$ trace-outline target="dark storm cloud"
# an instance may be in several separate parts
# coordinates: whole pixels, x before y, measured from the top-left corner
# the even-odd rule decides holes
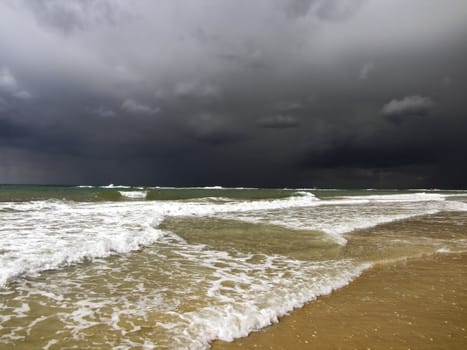
[[[420,147],[409,145],[387,144],[379,144],[378,140],[374,139],[365,144],[355,144],[351,142],[334,145],[331,148],[314,153],[308,154],[300,165],[306,168],[358,168],[362,169],[371,168],[388,168],[430,163],[436,161],[438,156],[436,150],[428,145],[424,147]]]
[[[10,143],[12,139],[16,139],[30,135],[29,131],[25,126],[16,124],[10,120],[1,120],[0,118],[0,138],[1,136],[0,142]]]
[[[418,186],[462,186],[467,170],[458,165],[459,150],[467,147],[461,130],[466,130],[467,103],[463,95],[467,88],[467,68],[464,61],[467,53],[467,8],[463,0],[365,1],[339,0],[173,1],[81,0],[4,0],[0,7],[0,182],[118,182],[166,185],[297,186],[383,185]]]
[[[263,118],[258,121],[258,125],[261,127],[266,128],[280,129],[291,128],[297,127],[299,125],[299,121],[294,117],[290,115],[274,115],[276,116],[267,117]]]
[[[202,113],[191,118],[188,122],[188,127],[185,132],[195,139],[212,145],[223,145],[240,141],[243,137],[242,133],[235,129],[235,127],[228,124],[225,119],[221,116],[208,113]]]

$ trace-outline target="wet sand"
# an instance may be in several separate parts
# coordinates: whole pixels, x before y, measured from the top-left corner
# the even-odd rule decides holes
[[[348,286],[308,304],[280,320],[277,324],[230,343],[217,341],[213,345],[213,350],[244,349],[447,349],[454,350],[467,349],[467,254],[439,254],[396,263],[376,266],[369,270]]]

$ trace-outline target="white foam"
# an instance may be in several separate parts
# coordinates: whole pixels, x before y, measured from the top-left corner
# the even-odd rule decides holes
[[[321,295],[329,294],[334,290],[346,285],[371,265],[367,264],[358,265],[349,260],[313,262],[298,261],[274,256],[265,257],[265,261],[260,264],[250,264],[246,258],[237,257],[234,261],[231,257],[221,254],[211,253],[203,257],[206,267],[214,267],[214,278],[207,294],[212,300],[211,305],[194,311],[178,314],[178,320],[167,324],[159,324],[171,333],[177,345],[173,348],[207,349],[211,341],[217,339],[228,341],[248,335],[249,333],[277,322],[280,317]],[[225,286],[224,282],[229,282],[230,287]]]
[[[111,254],[128,252],[156,241],[166,233],[156,228],[166,216],[210,216],[259,223],[275,224],[291,228],[318,230],[325,232],[339,244],[345,244],[344,234],[356,229],[371,227],[383,223],[409,218],[414,216],[435,213],[443,210],[458,211],[467,211],[467,203],[445,199],[450,196],[439,193],[422,193],[344,197],[318,200],[311,192],[299,191],[293,196],[281,199],[263,200],[180,201],[160,201],[156,203],[147,201],[88,203],[65,202],[54,200],[16,203],[10,202],[1,203],[0,209],[7,208],[0,217],[0,238],[2,242],[2,254],[0,254],[0,285],[4,285],[9,279],[18,275],[35,273],[82,261],[87,258],[105,257]],[[123,195],[133,199],[139,199],[145,196],[145,191],[122,191]]]
[[[106,186],[98,186],[101,188],[106,188],[110,189],[119,188],[131,188],[131,186],[122,185],[118,185],[110,184]]]
[[[59,341],[55,339],[52,339],[51,341],[50,339],[44,347],[43,350],[49,350],[50,347],[58,343]]]
[[[8,204],[21,212],[3,213],[0,219],[0,236],[5,253],[0,255],[0,286],[4,285],[11,278],[24,274],[32,274],[45,270],[80,262],[87,258],[104,257],[117,253],[125,253],[156,241],[166,233],[150,225],[154,220],[160,222],[152,207],[147,205],[139,205],[135,202],[120,204],[103,204],[79,203],[55,201],[42,201],[38,202]]]
[[[146,198],[146,191],[119,191],[120,194],[124,197],[132,199],[142,199]]]
[[[301,201],[294,197],[281,201],[282,207],[275,208],[272,204],[265,205],[263,210],[251,210],[245,212],[241,209],[236,211],[232,208],[232,212],[226,211],[216,213],[215,215],[231,219],[235,219],[255,223],[268,223],[295,229],[311,229],[322,231],[326,233],[339,244],[345,244],[346,240],[343,235],[357,229],[369,228],[378,225],[421,215],[433,214],[442,211],[467,211],[467,203],[455,201],[445,201],[447,195],[422,193],[417,194],[353,196],[340,197],[335,199],[327,199],[307,201]],[[243,208],[247,208],[249,204],[239,204]]]
[[[440,248],[436,250],[436,253],[451,253],[451,250],[449,248],[443,247],[444,248]]]
[[[164,186],[150,186],[149,189],[169,189],[182,190],[189,189],[187,190],[193,189],[198,190],[205,189],[209,190],[211,189],[216,190],[216,189],[237,190],[251,190],[260,189],[256,187],[228,187],[218,186],[192,187],[184,187]]]
[[[297,196],[301,196],[317,199],[315,195],[313,193],[306,191],[298,191],[293,193],[295,194],[293,195]]]
[[[262,210],[282,209],[291,207],[310,206],[316,205],[320,200],[310,193],[311,194],[305,196],[300,195],[283,199],[244,201],[232,200],[231,202],[219,204],[215,203],[205,203],[201,205],[199,202],[184,202],[182,206],[179,202],[170,202],[170,201],[158,203],[158,210],[165,215],[172,216],[207,216],[219,213],[240,212],[248,212]]]
[[[398,194],[376,195],[350,196],[343,196],[339,198],[349,199],[353,201],[362,201],[387,203],[392,202],[413,202],[436,201],[441,201],[446,199],[446,195],[438,193],[431,193],[422,192],[418,193]]]
[[[148,264],[140,264],[138,269],[124,257],[91,267],[80,269],[71,275],[65,269],[33,283],[22,282],[19,288],[22,292],[16,299],[19,306],[14,314],[23,315],[28,312],[27,301],[48,299],[45,317],[52,315],[59,318],[64,327],[60,332],[79,341],[85,340],[86,329],[99,325],[107,336],[108,345],[112,348],[126,349],[140,348],[143,343],[148,348],[207,349],[213,339],[232,340],[277,321],[279,317],[322,294],[326,294],[348,283],[370,265],[361,265],[350,260],[313,262],[292,260],[281,256],[262,256],[238,253],[233,255],[223,251],[210,250],[200,245],[190,245],[176,239],[167,241],[165,250],[157,250],[147,258]],[[22,319],[18,326],[30,333],[36,323],[29,317]],[[151,276],[154,270],[167,271],[171,278],[154,281]],[[124,273],[124,281],[112,279],[110,271],[119,274]],[[147,329],[155,329],[151,332],[138,332],[148,318]],[[155,312],[160,316],[156,324],[147,317]],[[181,303],[186,303],[191,311],[184,312]],[[131,342],[122,342],[122,338],[131,338]],[[172,280],[179,283],[167,285]]]

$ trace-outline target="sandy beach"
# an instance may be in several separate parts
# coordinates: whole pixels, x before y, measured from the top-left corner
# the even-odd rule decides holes
[[[368,271],[350,285],[327,296],[321,297],[281,319],[279,323],[231,343],[215,342],[212,348],[217,350],[238,349],[452,349],[465,349],[467,345],[467,254],[437,254],[418,259],[405,261],[394,264],[378,265]]]

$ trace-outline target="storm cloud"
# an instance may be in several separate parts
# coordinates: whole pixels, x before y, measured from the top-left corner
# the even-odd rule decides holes
[[[467,54],[467,7],[464,0],[405,0],[343,0],[173,1],[81,0],[4,0],[0,5],[0,183],[138,184],[188,186],[221,185],[227,186],[340,187],[466,187],[467,169],[460,150],[467,149],[464,133],[467,129],[467,67],[464,62]]]

